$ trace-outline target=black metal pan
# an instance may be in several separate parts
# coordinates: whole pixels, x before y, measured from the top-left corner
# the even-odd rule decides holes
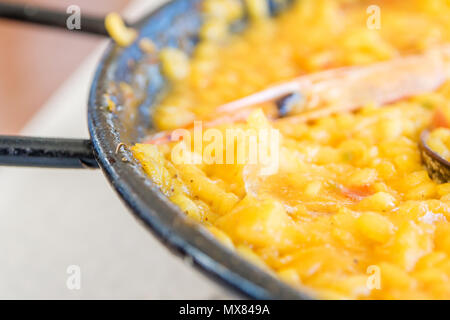
[[[302,292],[287,286],[270,273],[255,266],[222,245],[200,225],[189,220],[175,205],[170,202],[146,176],[141,167],[126,147],[119,147],[122,143],[130,145],[140,140],[151,125],[151,108],[165,84],[156,66],[146,63],[141,63],[143,55],[137,43],[128,48],[121,48],[111,42],[96,70],[88,100],[88,112],[87,117],[91,140],[73,140],[0,136],[0,165],[29,166],[65,168],[101,168],[107,178],[133,214],[169,248],[190,261],[213,278],[226,284],[244,296],[259,299],[306,299],[310,297],[306,291]],[[196,42],[196,34],[201,22],[198,5],[202,0],[174,0],[148,15],[132,26],[140,31],[140,37],[150,37],[158,46],[175,45],[189,51]],[[114,84],[123,81],[131,85],[145,95],[140,105],[136,110],[123,110],[113,113],[105,107],[104,95],[108,93],[114,95]]]

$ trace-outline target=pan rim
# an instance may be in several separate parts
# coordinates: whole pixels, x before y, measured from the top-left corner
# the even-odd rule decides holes
[[[136,170],[128,164],[121,161],[122,156],[116,154],[115,148],[119,142],[117,137],[114,133],[117,129],[108,119],[105,110],[101,107],[100,100],[105,91],[107,74],[114,62],[120,54],[114,44],[110,43],[97,67],[91,86],[88,101],[88,126],[96,158],[105,176],[135,217],[167,247],[211,277],[225,284],[230,288],[245,297],[257,299],[311,299],[311,293],[292,288],[268,272],[257,267],[221,244],[206,232],[205,228],[192,222],[153,185],[149,190],[149,179],[137,174]],[[156,16],[166,13],[170,8],[186,0],[172,0],[161,6],[147,15],[136,23],[135,27],[139,29],[146,23],[150,23]]]

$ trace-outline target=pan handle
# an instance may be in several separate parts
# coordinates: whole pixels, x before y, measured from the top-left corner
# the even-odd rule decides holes
[[[31,23],[50,26],[51,27],[61,28],[67,30],[67,20],[69,16],[66,12],[57,10],[48,9],[21,3],[17,4],[8,2],[10,3],[0,3],[0,18],[2,18]],[[83,14],[81,21],[80,29],[74,29],[74,31],[102,36],[109,36],[105,26],[104,18],[100,17],[90,16]]]
[[[63,168],[82,169],[86,168],[93,169],[99,167],[94,154],[92,143],[90,140],[74,139],[48,138],[16,137],[18,136],[0,136],[0,166],[40,167],[49,168]]]

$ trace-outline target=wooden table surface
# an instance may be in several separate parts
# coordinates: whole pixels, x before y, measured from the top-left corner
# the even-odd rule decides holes
[[[65,79],[74,71],[79,64],[98,44],[100,40],[96,36],[75,35],[45,27],[23,24],[4,20],[0,20],[0,134],[17,134]],[[105,15],[107,12],[121,10],[130,0],[24,0],[21,2],[36,5],[40,5],[65,10],[70,5],[78,5],[83,13]]]

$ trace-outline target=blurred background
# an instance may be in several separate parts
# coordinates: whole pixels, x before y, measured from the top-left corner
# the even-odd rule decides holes
[[[0,299],[220,299],[229,297],[229,293],[194,270],[189,263],[173,255],[134,218],[121,202],[100,171],[63,170],[28,168],[0,167]],[[5,134],[75,138],[87,138],[86,103],[91,80],[108,40],[86,35],[79,35],[49,28],[0,20],[0,135]],[[69,5],[79,5],[83,14],[97,14],[102,16],[111,11],[118,11],[129,21],[134,21],[167,0],[8,0],[14,2],[23,1],[28,4],[52,7],[65,11]],[[81,273],[81,289],[73,290],[67,286],[69,266],[79,266]]]
[[[70,34],[46,27],[24,24],[0,19],[0,37],[1,41],[0,52],[0,134],[17,134],[65,79],[74,71],[81,62],[101,41],[98,37],[92,36]],[[33,5],[37,5],[60,9],[64,11],[70,5],[77,5],[82,9],[82,13],[100,15],[102,16],[109,12],[122,10],[130,1],[126,0],[22,0],[19,2]]]

